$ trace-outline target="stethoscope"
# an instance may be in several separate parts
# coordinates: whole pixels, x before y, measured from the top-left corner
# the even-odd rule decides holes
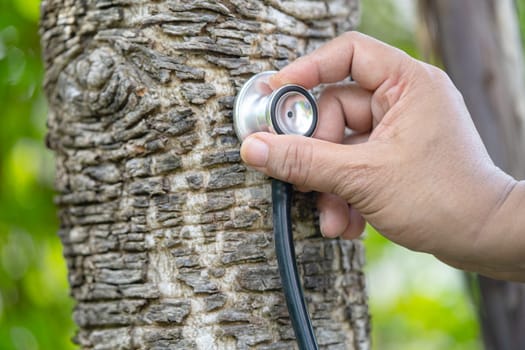
[[[236,97],[233,114],[234,126],[237,137],[242,141],[249,135],[256,132],[265,131],[280,134],[290,134],[306,136],[312,136],[318,123],[318,110],[316,101],[312,94],[304,88],[298,85],[285,85],[275,90],[271,89],[268,80],[276,71],[267,71],[255,75],[244,84]],[[318,349],[317,342],[306,306],[296,264],[290,212],[291,207],[292,185],[273,179],[272,186],[274,241],[279,270],[285,297],[291,321],[300,350],[307,350]]]

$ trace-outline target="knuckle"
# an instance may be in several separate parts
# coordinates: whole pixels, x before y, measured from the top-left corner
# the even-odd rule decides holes
[[[352,30],[348,31],[347,31],[342,34],[341,35],[348,40],[355,40],[360,34],[359,32]]]
[[[339,85],[332,85],[325,87],[322,92],[320,99],[324,98],[328,100],[332,100],[332,99],[337,101],[338,100],[337,98],[339,93],[341,89],[341,86]]]
[[[454,93],[457,95],[461,95],[461,92],[457,88],[452,81],[450,77],[445,71],[438,67],[425,63],[420,62],[420,66],[422,67],[419,71],[416,79],[427,89],[435,91],[441,93]]]
[[[371,159],[367,159],[361,160],[357,159],[348,164],[343,164],[341,169],[337,169],[334,173],[335,178],[333,192],[344,198],[349,202],[361,209],[369,208],[370,202],[377,198],[377,190],[379,183],[384,181],[377,182],[377,177],[385,168]]]
[[[452,83],[447,73],[438,67],[429,64],[423,63],[421,63],[422,67],[423,67],[424,75],[427,80],[432,83],[441,85],[442,84],[448,84]]]
[[[327,110],[331,111],[337,109],[342,109],[343,107],[339,95],[341,91],[341,86],[335,86],[331,85],[323,89],[319,98],[319,103],[320,107],[323,111]]]
[[[308,183],[312,169],[313,146],[309,143],[299,144],[292,143],[287,145],[283,158],[282,164],[278,165],[280,167],[275,171],[281,174],[282,179],[287,182],[292,183],[298,186],[306,186]]]
[[[353,164],[343,166],[343,169],[337,170],[334,174],[334,186],[331,192],[332,192],[346,199],[350,202],[355,202],[359,196],[359,192],[362,192],[363,187],[367,187],[365,181],[368,178],[367,173],[367,166],[358,166]]]
[[[438,79],[444,79],[448,80],[448,76],[446,72],[440,68],[436,66],[427,64],[428,70],[430,75]]]

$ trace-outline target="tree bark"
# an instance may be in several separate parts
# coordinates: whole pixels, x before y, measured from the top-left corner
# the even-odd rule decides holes
[[[286,349],[296,347],[281,289],[272,240],[269,180],[240,163],[239,145],[232,128],[232,100],[245,79],[261,71],[279,68],[341,32],[353,28],[358,20],[357,0],[305,1],[258,0],[190,1],[116,0],[83,1],[77,0],[44,0],[42,4],[41,34],[46,70],[45,89],[49,100],[48,145],[56,154],[56,198],[61,224],[59,231],[68,265],[71,294],[77,302],[73,317],[79,328],[75,341],[84,349]],[[298,263],[318,340],[323,349],[368,349],[369,321],[362,269],[364,252],[360,241],[325,240],[319,235],[311,195],[298,195],[293,212]]]
[[[465,0],[461,1],[449,0],[422,0],[422,9],[436,50],[452,79],[462,93],[477,128],[492,158],[497,165],[518,179],[525,179],[525,160],[522,153],[525,148],[525,101],[522,94],[525,90],[522,48],[515,4],[513,0]],[[525,284],[493,280],[479,275],[477,281],[479,288],[479,309],[484,341],[486,349],[504,350],[525,349]]]

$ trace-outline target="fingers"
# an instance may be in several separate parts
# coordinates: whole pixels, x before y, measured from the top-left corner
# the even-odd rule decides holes
[[[307,55],[300,58],[277,73],[269,80],[273,88],[286,84],[298,84],[310,89],[322,83],[331,83],[340,81],[350,76],[363,88],[374,91],[384,82],[389,79],[397,80],[403,75],[407,68],[407,63],[411,59],[402,51],[363,34],[356,32],[347,32]]]
[[[345,136],[345,137],[342,143],[347,145],[358,144],[363,143],[368,141],[370,136],[370,133],[366,132],[364,133],[352,133],[349,135]]]
[[[333,238],[340,236],[346,231],[350,224],[350,213],[348,203],[340,197],[336,195],[325,193],[319,193],[317,200],[317,207],[319,211],[320,228],[324,237]]]
[[[355,209],[351,208],[343,198],[332,194],[320,193],[317,200],[317,205],[320,215],[320,228],[324,237],[331,238],[340,237],[346,239],[354,239],[360,236],[364,229],[365,225],[365,221],[361,215]]]
[[[293,184],[300,187],[308,188],[320,192],[326,192],[338,194],[348,200],[352,192],[351,186],[358,186],[363,183],[362,177],[368,180],[369,176],[364,173],[369,169],[370,149],[364,149],[363,145],[344,145],[332,143],[316,139],[292,135],[275,135],[268,133],[257,133],[246,138],[241,147],[241,157],[249,165],[270,176]]]
[[[313,137],[333,142],[342,143],[346,126],[359,133],[370,132],[372,125],[372,121],[371,102],[372,94],[368,91],[361,88],[355,84],[340,85],[332,86],[324,90],[319,100],[319,124]]]
[[[363,233],[365,228],[366,222],[362,215],[358,211],[351,207],[349,208],[350,214],[350,224],[345,231],[341,236],[341,238],[346,239],[355,239],[359,237]]]

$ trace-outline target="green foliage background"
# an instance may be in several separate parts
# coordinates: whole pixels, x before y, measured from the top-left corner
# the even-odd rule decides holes
[[[38,33],[39,0],[0,0],[0,350],[73,349],[70,339],[75,332],[71,316],[73,304],[68,295],[66,269],[57,235],[58,224],[52,198],[54,169],[52,154],[44,147],[46,111],[46,103],[42,91],[43,69],[41,61]],[[468,300],[461,274],[441,264],[431,257],[410,252],[388,242],[369,227],[366,237],[370,302],[372,315],[374,348],[382,350],[397,349],[473,349],[481,349],[474,308]],[[363,14],[361,30],[401,48],[415,56],[419,56],[414,40],[413,12],[408,11],[410,1],[363,0]],[[521,0],[519,10],[524,12]]]
[[[52,155],[44,146],[46,103],[42,91],[43,68],[41,63],[38,30],[39,0],[0,0],[0,348],[5,350],[64,349],[73,349],[70,340],[74,327],[71,319],[72,303],[68,296],[65,262],[62,257],[60,243],[56,234],[58,225],[52,200],[53,174],[54,168]]]

